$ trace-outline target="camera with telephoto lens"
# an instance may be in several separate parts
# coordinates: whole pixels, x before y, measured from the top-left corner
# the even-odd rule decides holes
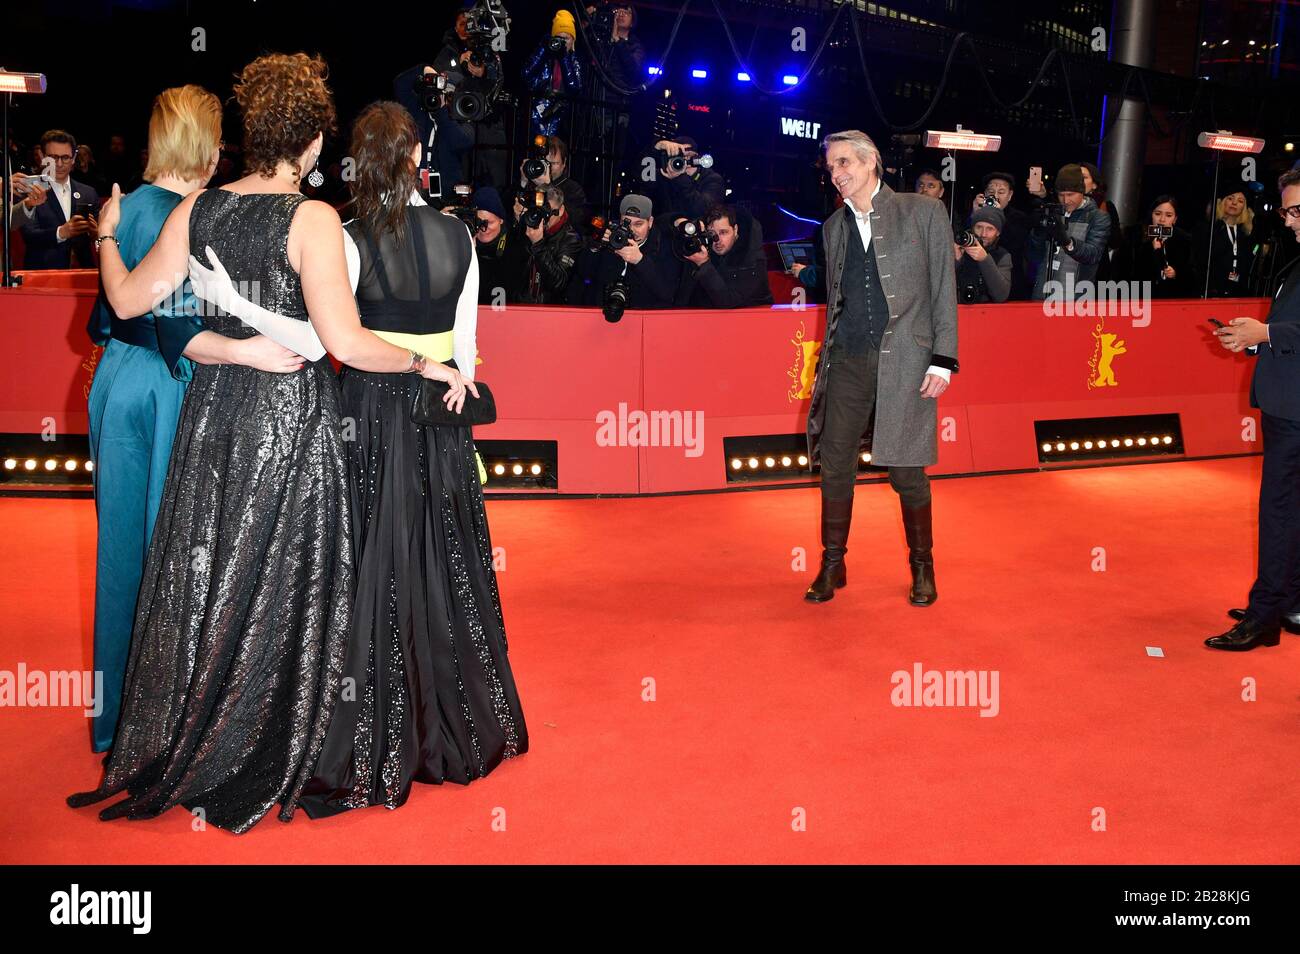
[[[546,189],[522,188],[517,192],[517,201],[523,206],[524,210],[520,217],[520,221],[527,229],[535,229],[544,225],[548,218],[556,214],[547,201]]]
[[[486,230],[488,226],[487,222],[478,216],[480,210],[472,205],[471,195],[472,189],[468,184],[458,184],[453,187],[454,199],[449,213],[457,218],[465,224],[472,234]]]
[[[965,248],[969,248],[978,245],[982,245],[978,237],[972,230],[966,229],[962,229],[954,231],[954,241],[957,245]]]
[[[524,161],[522,169],[525,177],[530,180],[537,180],[549,171],[547,140],[545,136],[537,135],[530,145],[528,158]]]
[[[1145,234],[1148,239],[1167,239],[1173,236],[1173,226],[1148,225],[1145,229]]]
[[[609,227],[609,237],[603,241],[610,249],[617,251],[634,243],[635,237],[631,227],[631,220],[625,217],[617,224]]]
[[[660,168],[666,171],[684,172],[689,162],[702,169],[710,169],[714,164],[714,159],[709,153],[692,157],[681,154],[670,156],[665,150],[656,150],[661,157]]]
[[[702,220],[682,219],[675,224],[673,231],[673,243],[674,251],[680,258],[686,258],[703,250],[711,248],[717,237],[716,233],[708,228]]]
[[[425,72],[416,80],[415,91],[422,109],[431,113],[442,107],[449,97],[453,97],[456,90],[463,81],[463,75],[458,72],[452,71],[446,73],[432,72]]]
[[[558,57],[563,55],[567,50],[567,40],[562,36],[551,36],[546,43],[546,52],[553,57]]]
[[[602,312],[607,322],[616,323],[622,318],[627,306],[630,288],[626,277],[621,276],[605,287],[602,299]]]

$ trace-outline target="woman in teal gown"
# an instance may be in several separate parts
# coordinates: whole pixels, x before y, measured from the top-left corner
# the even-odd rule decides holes
[[[191,359],[207,364],[234,363],[258,366],[273,362],[266,370],[294,370],[301,360],[266,338],[234,340],[203,329],[189,284],[149,314],[119,319],[101,294],[87,327],[93,341],[104,346],[89,393],[89,442],[98,522],[94,630],[94,670],[102,675],[102,691],[92,723],[92,749],[100,753],[113,747],[140,583],[158,509],[183,398],[192,373]],[[155,99],[149,129],[149,164],[143,185],[124,198],[116,240],[128,268],[134,268],[152,248],[169,214],[187,195],[208,183],[220,157],[222,108],[217,97],[196,85],[167,89]]]

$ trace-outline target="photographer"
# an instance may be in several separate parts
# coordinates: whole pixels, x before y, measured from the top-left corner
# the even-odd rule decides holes
[[[994,171],[984,176],[981,185],[982,196],[993,199],[1005,217],[1005,225],[1002,229],[998,240],[999,246],[1010,255],[1012,268],[1010,300],[1025,300],[1029,298],[1032,286],[1027,260],[1027,242],[1031,224],[1029,215],[1012,205],[1015,195],[1015,178],[1011,173]]]
[[[706,308],[738,308],[771,305],[773,301],[768,281],[766,257],[763,247],[761,227],[746,210],[738,210],[731,206],[716,206],[703,219],[704,231],[695,241],[700,247],[685,254],[677,250],[687,264],[683,269],[675,300],[677,307]],[[679,224],[690,220],[682,219],[675,223],[675,240],[681,242]]]
[[[644,46],[632,32],[635,21],[635,11],[630,3],[602,0],[597,4],[590,4],[585,8],[589,17],[593,59],[600,69],[593,71],[597,81],[605,90],[604,102],[623,104],[629,98],[619,90],[609,89],[600,75],[601,70],[621,90],[638,90],[642,84],[645,56]]]
[[[1033,300],[1043,300],[1053,293],[1054,282],[1067,289],[1072,285],[1076,296],[1082,296],[1095,278],[1099,264],[1107,253],[1111,228],[1110,216],[1098,208],[1085,194],[1083,170],[1077,163],[1061,167],[1056,179],[1056,189],[1059,205],[1043,203],[1040,221],[1031,228],[1027,247],[1030,260],[1039,264],[1032,295]]]
[[[958,302],[963,304],[1002,303],[1009,298],[1012,282],[1012,260],[1009,252],[999,246],[999,238],[1005,226],[1005,213],[993,203],[981,207],[972,214],[970,229],[958,235],[954,245]]]
[[[620,202],[620,222],[605,231],[600,245],[583,258],[583,267],[576,276],[570,295],[570,303],[575,305],[601,307],[610,288],[621,280],[626,281],[626,307],[636,309],[671,309],[680,275],[680,265],[661,229],[655,227],[653,202],[644,196],[629,193]]]
[[[574,50],[576,27],[572,14],[565,10],[558,10],[553,20],[550,36],[540,43],[524,67],[523,78],[532,99],[529,121],[530,135],[553,136],[559,129],[565,117],[563,107],[566,97],[580,95],[582,87],[582,67]]]
[[[546,204],[544,209],[531,202],[528,207],[520,200],[528,195],[516,196],[514,209],[518,227],[526,238],[529,263],[526,287],[519,299],[520,303],[543,304],[559,304],[564,302],[574,266],[582,247],[582,241],[570,222],[562,190],[551,184],[539,190],[520,190],[540,193]]]
[[[504,29],[509,18],[504,17],[500,0],[477,0],[469,9],[458,14],[453,28],[444,33],[443,46],[433,64],[438,71],[457,71],[464,76],[457,92],[477,94],[483,104],[482,113],[474,118],[452,115],[470,141],[470,166],[465,177],[477,182],[488,182],[503,186],[508,183],[507,140],[504,124],[496,106],[504,94],[503,70],[499,54],[494,45],[498,38],[497,29]]]
[[[585,221],[587,202],[586,193],[582,186],[568,174],[569,155],[567,145],[559,136],[545,136],[545,143],[540,147],[534,147],[537,154],[521,163],[520,186],[526,186],[532,183],[538,186],[554,185],[560,188],[564,195],[564,202],[570,222],[577,223]],[[529,172],[537,172],[535,176],[529,176]],[[530,167],[530,162],[535,162],[536,166]]]
[[[653,200],[662,220],[668,222],[680,216],[698,220],[715,207],[726,202],[726,184],[722,176],[712,168],[711,156],[707,161],[709,168],[704,168],[698,163],[701,158],[696,140],[689,136],[679,136],[674,140],[659,140],[649,154],[655,160],[656,166]]]
[[[467,124],[454,122],[448,107],[449,89],[453,90],[464,81],[464,74],[455,69],[440,73],[433,65],[421,63],[399,74],[393,81],[394,98],[413,116],[423,145],[421,167],[416,178],[431,204],[442,205],[441,201],[451,197],[453,183],[467,179],[470,151],[473,145],[473,136]]]
[[[530,263],[527,239],[523,233],[510,227],[506,220],[506,211],[496,188],[488,186],[478,189],[472,196],[472,210],[479,223],[473,233],[479,268],[479,303],[496,306],[521,303],[526,295]]]
[[[1161,195],[1153,202],[1149,225],[1135,225],[1129,240],[1116,256],[1117,276],[1126,280],[1151,282],[1152,297],[1162,299],[1198,297],[1201,290],[1193,264],[1193,249],[1191,235],[1177,226],[1178,215],[1176,199],[1169,195]]]

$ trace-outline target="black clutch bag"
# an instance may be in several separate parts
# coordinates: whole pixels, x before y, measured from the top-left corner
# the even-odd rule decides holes
[[[479,381],[473,382],[480,395],[477,399],[467,390],[462,410],[458,413],[449,408],[444,401],[449,389],[449,383],[422,378],[412,405],[411,416],[415,423],[423,425],[456,426],[488,425],[495,422],[497,417],[495,400],[487,385]],[[456,367],[453,361],[447,361],[448,366]]]

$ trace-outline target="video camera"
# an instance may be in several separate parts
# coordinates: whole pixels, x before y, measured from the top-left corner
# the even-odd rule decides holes
[[[486,230],[488,226],[487,222],[477,216],[480,210],[472,205],[471,195],[472,191],[471,186],[464,184],[458,184],[453,187],[454,198],[450,213],[462,221],[473,234]]]
[[[674,224],[672,240],[674,252],[681,258],[685,258],[702,250],[711,248],[717,236],[702,220],[682,219]]]
[[[1039,219],[1035,226],[1041,231],[1052,232],[1056,231],[1065,219],[1065,212],[1064,207],[1061,203],[1044,202],[1041,207]]]
[[[470,63],[477,67],[482,67],[495,52],[492,47],[493,41],[498,33],[503,37],[510,33],[510,18],[502,0],[478,0],[466,14],[466,24],[467,42],[470,52]]]

